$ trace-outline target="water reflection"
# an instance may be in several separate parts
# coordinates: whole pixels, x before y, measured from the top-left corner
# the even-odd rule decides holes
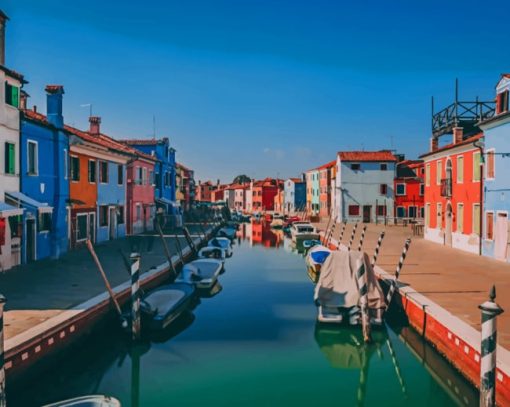
[[[253,219],[250,223],[245,223],[241,224],[238,234],[238,238],[240,239],[249,241],[251,246],[261,245],[267,248],[278,248],[282,246],[284,241],[284,232],[280,229],[271,229],[269,222],[262,220],[258,221]]]

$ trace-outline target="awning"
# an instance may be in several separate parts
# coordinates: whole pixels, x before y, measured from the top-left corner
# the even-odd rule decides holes
[[[21,205],[26,206],[37,209],[40,213],[50,213],[54,210],[46,203],[42,203],[31,198],[24,194],[20,192],[15,191],[13,192],[5,192],[6,198],[10,198],[8,199],[19,202]]]
[[[21,215],[23,214],[23,210],[22,208],[18,208],[7,204],[3,202],[0,202],[0,217],[7,217]]]

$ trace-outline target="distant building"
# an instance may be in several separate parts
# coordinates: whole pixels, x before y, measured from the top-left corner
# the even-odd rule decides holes
[[[331,182],[335,169],[336,160],[335,160],[323,165],[318,168],[319,186],[319,215],[322,217],[326,217],[330,215],[331,211],[331,197],[332,193]]]
[[[293,213],[304,210],[306,203],[306,183],[300,178],[288,178],[284,183],[284,199],[285,211],[288,213]]]
[[[255,181],[252,184],[252,195],[253,211],[255,212],[274,211],[274,198],[280,189],[281,181],[279,180],[268,178],[263,179],[265,180]]]
[[[318,215],[320,208],[320,197],[319,176],[319,172],[317,167],[306,172],[307,203],[307,212],[313,215]]]
[[[196,187],[194,177],[194,171],[180,163],[176,163],[176,166],[180,168],[181,178],[181,189],[183,193],[183,202],[182,204],[183,210],[190,210],[195,201],[195,193]]]
[[[368,222],[375,221],[376,216],[384,217],[388,214],[393,214],[394,208],[394,200],[393,185],[397,158],[388,150],[381,151],[346,151],[337,153],[336,166],[336,183],[335,187],[336,199],[335,213],[338,221],[357,222],[357,221]]]
[[[396,174],[394,183],[395,199],[395,211],[394,216],[397,218],[424,218],[424,165],[422,160],[405,160],[397,163],[396,170]]]
[[[197,186],[196,187],[195,196],[195,200],[198,202],[211,202],[212,200],[212,192],[217,189],[219,184],[219,179],[217,185],[210,181],[206,181],[204,182],[199,181]]]

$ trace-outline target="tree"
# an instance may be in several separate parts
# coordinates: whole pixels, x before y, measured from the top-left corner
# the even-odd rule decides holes
[[[240,175],[239,175],[234,178],[233,183],[240,184],[249,183],[251,180],[251,178],[244,174]]]

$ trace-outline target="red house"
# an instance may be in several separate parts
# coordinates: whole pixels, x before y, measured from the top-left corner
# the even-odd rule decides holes
[[[253,182],[252,191],[252,203],[254,212],[261,211],[274,211],[274,199],[280,189],[283,188],[283,181],[269,178],[259,181]]]
[[[336,164],[336,160],[332,161],[319,167],[318,166],[319,182],[319,214],[321,217],[325,217],[329,216],[331,208],[331,185],[332,175],[334,168]]]
[[[420,160],[405,160],[398,163],[396,167],[396,176],[394,181],[395,201],[395,212],[394,216],[398,218],[423,218],[424,214],[424,194],[425,190],[424,181],[424,163]]]

